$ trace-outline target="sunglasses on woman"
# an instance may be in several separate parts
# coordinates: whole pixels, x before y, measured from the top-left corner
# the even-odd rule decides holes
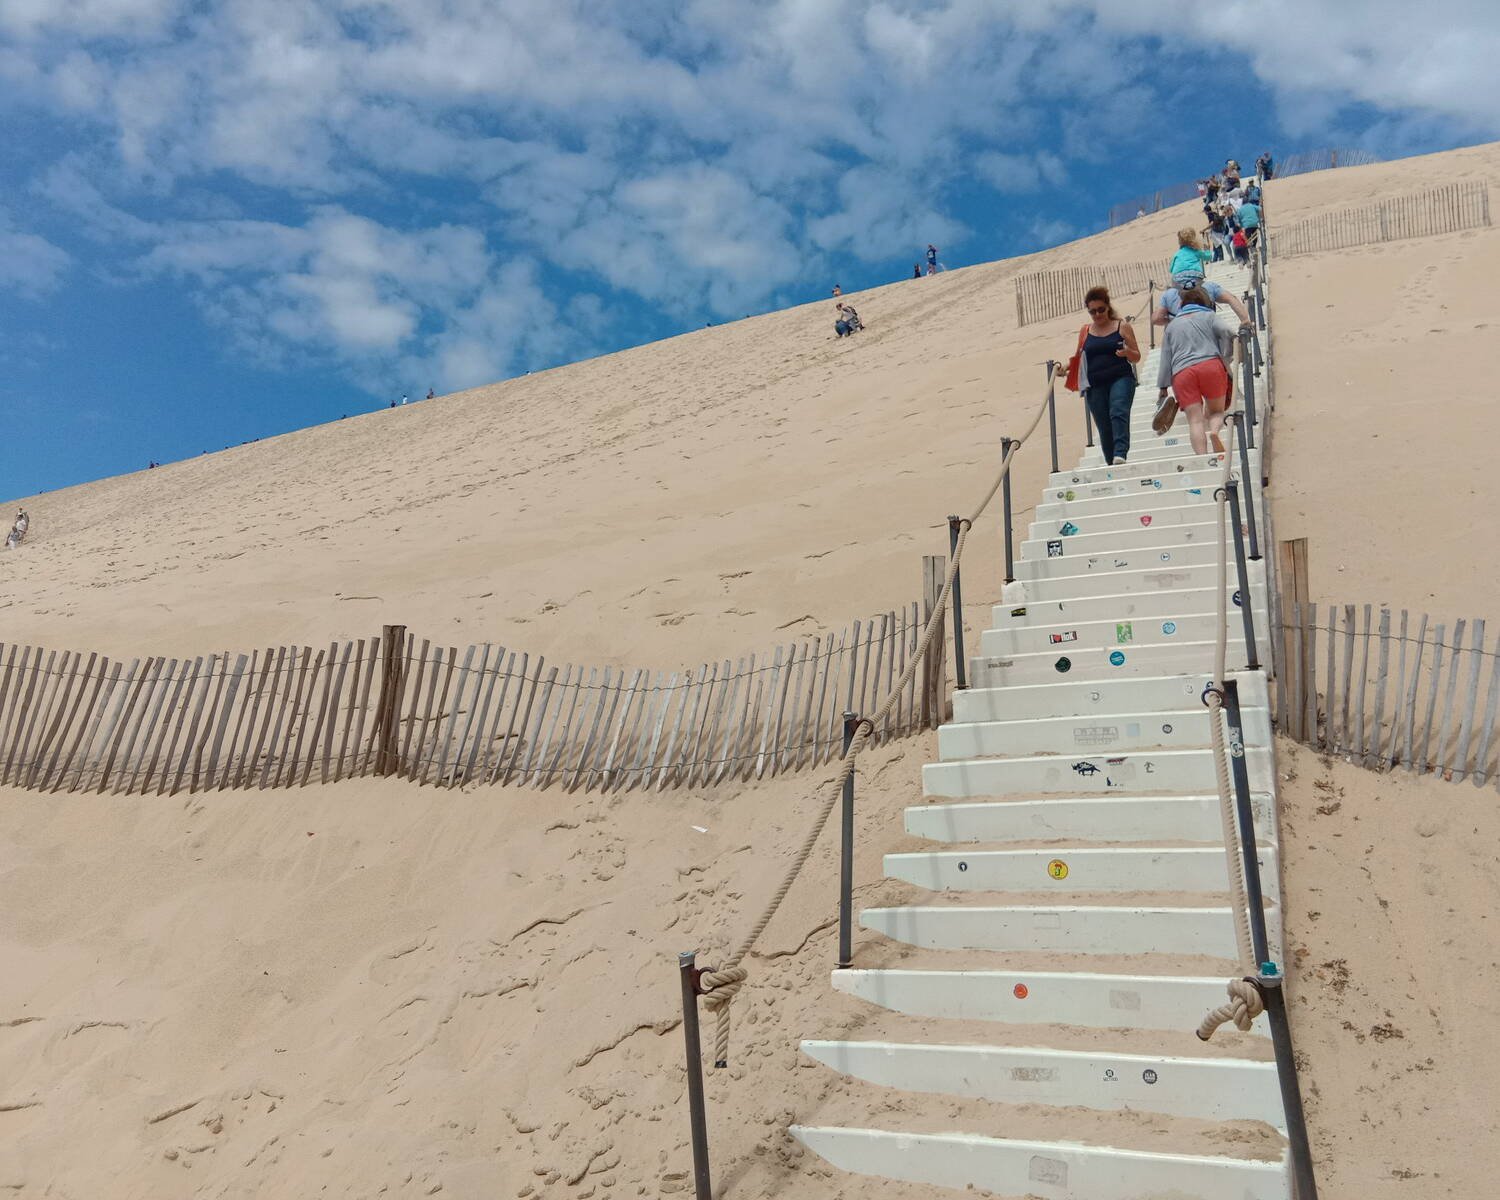
[[[1087,306],[1087,312],[1091,315],[1098,316],[1103,315],[1107,312],[1107,308],[1103,307]]]

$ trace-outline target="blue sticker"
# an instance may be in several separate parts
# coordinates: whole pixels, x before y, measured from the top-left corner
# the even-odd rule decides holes
[[[1071,660],[1067,657],[1060,657],[1055,664],[1055,669],[1060,673],[1067,673],[1071,668]]]
[[[1166,562],[1170,561],[1171,557],[1170,552],[1163,552],[1160,556],[1161,561]]]
[[[1192,488],[1188,490],[1188,494],[1200,496],[1202,495],[1202,488]]]
[[[1160,479],[1156,479],[1152,481],[1155,488],[1159,489],[1162,487],[1162,483]]]
[[[1079,530],[1078,526],[1071,521],[1067,521],[1062,526],[1059,532],[1064,536],[1071,536],[1077,534]]]
[[[1236,606],[1242,606],[1243,602],[1241,592],[1237,589],[1233,594],[1232,598],[1233,602]]]
[[[1114,666],[1122,666],[1126,660],[1126,656],[1123,651],[1115,650],[1109,656],[1109,662]]]
[[[1162,626],[1162,631],[1164,635],[1170,636],[1176,633],[1177,629],[1177,624],[1172,621],[1165,621]]]

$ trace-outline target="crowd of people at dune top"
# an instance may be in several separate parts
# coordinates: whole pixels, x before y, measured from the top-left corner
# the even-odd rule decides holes
[[[1233,399],[1232,355],[1236,337],[1214,314],[1220,304],[1231,309],[1243,330],[1251,327],[1250,315],[1242,301],[1205,276],[1206,263],[1228,260],[1247,264],[1263,225],[1263,188],[1274,172],[1274,161],[1267,152],[1256,161],[1256,175],[1245,177],[1236,159],[1199,184],[1207,226],[1181,228],[1170,267],[1171,286],[1163,290],[1150,319],[1154,325],[1164,327],[1158,366],[1158,406],[1152,427],[1159,436],[1170,429],[1179,411],[1186,415],[1194,453],[1224,452],[1219,434]],[[1082,327],[1067,366],[1066,386],[1084,396],[1106,465],[1126,464],[1131,446],[1131,415],[1138,382],[1136,366],[1143,358],[1133,328],[1116,311],[1107,288],[1101,284],[1086,291],[1082,304],[1091,321]]]

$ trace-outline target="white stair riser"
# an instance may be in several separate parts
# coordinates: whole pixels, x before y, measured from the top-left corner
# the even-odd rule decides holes
[[[976,686],[954,692],[954,721],[966,722],[1134,712],[1176,711],[1201,706],[1203,690],[1211,684],[1211,675],[1201,670],[1190,674],[1134,678],[1120,677],[1096,680],[1059,676],[1046,683],[1016,687],[989,688]],[[1268,706],[1268,686],[1263,672],[1243,672],[1232,674],[1239,685],[1241,704],[1248,707]]]
[[[813,1151],[839,1170],[939,1187],[984,1189],[999,1194],[1036,1196],[1046,1200],[1224,1200],[1286,1200],[1290,1183],[1286,1165],[1237,1159],[1154,1154],[1058,1143],[1013,1142],[959,1133],[917,1134],[793,1125],[790,1132]]]
[[[1078,599],[1036,601],[1026,604],[992,606],[991,629],[1020,629],[1050,626],[1072,626],[1093,621],[1110,622],[1156,617],[1160,620],[1181,612],[1213,612],[1216,606],[1215,587],[1207,587],[1178,591],[1142,592],[1083,597]],[[1238,590],[1237,581],[1232,575],[1225,593],[1230,599]]]
[[[902,943],[928,949],[1107,954],[1209,955],[1233,960],[1237,951],[1232,914],[1228,908],[1136,908],[1008,906],[1000,907],[912,906],[862,911],[860,926]]]
[[[1013,603],[1012,607],[1057,600],[1081,599],[1099,596],[1202,589],[1217,587],[1217,563],[1212,554],[1207,562],[1195,565],[1180,562],[1160,562],[1158,553],[1138,569],[1101,571],[1090,574],[1059,575],[1054,578],[1029,578],[1022,580],[1019,590],[1022,597]],[[1256,592],[1256,605],[1264,605],[1264,562],[1247,562],[1247,573]],[[1237,573],[1232,559],[1226,562],[1227,570],[1226,585],[1234,585]],[[1085,560],[1075,559],[1068,563],[1075,566]],[[1062,563],[1070,560],[1053,560]]]
[[[1212,750],[1147,751],[1116,756],[1091,755],[1085,756],[1058,755],[1008,759],[983,759],[925,764],[922,773],[924,795],[957,798],[975,798],[1032,794],[1089,795],[1115,791],[1201,794],[1218,791]],[[1246,747],[1245,758],[1252,790],[1274,791],[1273,765],[1268,745]]]
[[[1217,525],[1217,505],[1210,500],[1201,503],[1152,504],[1143,502],[1133,508],[1118,507],[1100,510],[1093,514],[1037,515],[1028,528],[1027,541],[1043,541],[1061,536],[1072,537],[1112,533],[1134,533],[1145,529],[1168,528],[1185,525]],[[1075,532],[1065,533],[1064,526],[1071,526]],[[1173,494],[1152,492],[1153,497]]]
[[[1127,453],[1129,462],[1158,462],[1191,456],[1193,452],[1185,420],[1180,433],[1175,430],[1164,437],[1158,437],[1152,428],[1150,414],[1154,414],[1154,403],[1148,414],[1138,419],[1133,411],[1131,425],[1131,443]],[[1106,465],[1096,441],[1094,449],[1086,449],[1079,457],[1079,465],[1087,467]]]
[[[1114,554],[1146,545],[1172,547],[1203,544],[1215,545],[1218,534],[1217,523],[1211,520],[1194,524],[1177,525],[1163,524],[1126,530],[1087,534],[1063,535],[1055,533],[1021,542],[1019,550],[1021,560],[1031,560],[1092,555]],[[1061,540],[1061,555],[1048,555],[1049,546],[1056,549]]]
[[[1169,643],[1121,647],[1110,649],[1057,647],[1070,653],[1021,655],[1004,658],[971,659],[969,679],[975,687],[1001,687],[1026,684],[1039,684],[1075,673],[1090,678],[1130,677],[1139,675],[1154,676],[1172,672],[1193,672],[1214,661],[1216,649],[1213,641],[1181,641],[1173,639]],[[1227,646],[1227,668],[1232,671],[1241,671],[1249,667],[1241,633],[1228,639]],[[1264,638],[1258,631],[1257,644],[1263,648]]]
[[[1063,838],[1108,841],[1153,841],[1171,838],[1184,841],[1219,841],[1223,833],[1217,796],[1175,797],[1110,797],[1024,801],[965,803],[936,803],[907,807],[904,826],[909,835],[946,843],[986,843]],[[1274,838],[1270,796],[1264,793],[1252,794],[1252,806],[1259,844],[1269,844]]]
[[[1040,891],[1049,887],[1068,892],[1147,891],[1201,893],[1224,893],[1231,884],[1222,847],[1184,848],[1099,848],[1059,847],[1042,850],[982,850],[926,851],[885,855],[884,875],[935,891]],[[1261,875],[1269,895],[1276,897],[1269,883],[1278,878],[1274,848],[1262,846],[1258,856]]]
[[[1221,470],[1200,469],[1178,473],[1174,470],[1163,474],[1131,478],[1072,482],[1070,476],[1059,484],[1047,484],[1038,513],[1039,520],[1044,507],[1061,504],[1125,502],[1125,506],[1132,506],[1138,498],[1154,503],[1183,497],[1183,504],[1199,501],[1212,503],[1212,493],[1222,482]]]
[[[1009,1047],[808,1040],[801,1044],[802,1053],[834,1070],[881,1086],[1012,1104],[1040,1104],[1111,1111],[1128,1109],[1213,1120],[1257,1120],[1284,1129],[1285,1120],[1274,1063],[1242,1059],[1188,1058]]]
[[[1133,646],[1171,643],[1175,640],[1210,641],[1216,638],[1217,614],[1194,611],[1183,606],[1168,615],[1157,618],[1131,618],[989,629],[980,636],[979,654],[988,657],[1010,657],[1029,654],[1062,654],[1074,649],[1128,649]],[[1231,595],[1227,604],[1226,630],[1231,637],[1243,638],[1243,618],[1241,607]],[[1257,638],[1261,639],[1267,626],[1264,611],[1257,607],[1252,609]]]
[[[939,731],[939,759],[953,761],[1001,755],[1027,756],[1050,753],[1132,753],[1155,748],[1204,748],[1211,745],[1210,711],[1206,707],[1155,714],[1139,712],[1096,716],[945,724]],[[1244,737],[1249,744],[1266,744],[1270,737],[1269,710],[1243,706]]]
[[[893,1011],[928,1017],[998,1021],[1013,1024],[1059,1023],[1096,1028],[1127,1027],[1181,1031],[1196,1029],[1204,1014],[1226,1002],[1225,980],[1206,977],[1112,975],[1076,972],[849,970],[832,971],[834,988]],[[1252,1025],[1252,1036],[1270,1036],[1264,1013]]]
[[[1116,552],[1104,553],[1088,551],[1070,552],[1065,539],[1054,539],[1051,544],[1059,553],[1049,558],[1044,544],[1042,557],[1015,561],[1015,578],[1025,581],[1038,580],[1054,581],[1075,576],[1098,576],[1139,571],[1160,571],[1200,565],[1217,565],[1218,546],[1212,541],[1182,545],[1165,542],[1125,546]],[[1236,572],[1232,545],[1226,559],[1231,577]]]
[[[1135,481],[1163,474],[1203,473],[1214,478],[1208,486],[1217,486],[1222,465],[1220,454],[1211,454],[1186,456],[1166,463],[1134,462],[1115,467],[1101,466],[1081,467],[1049,474],[1046,486],[1049,490],[1076,488],[1081,484],[1129,480]],[[1259,448],[1248,452],[1252,471],[1260,470]],[[1236,447],[1234,469],[1240,466],[1239,451]]]

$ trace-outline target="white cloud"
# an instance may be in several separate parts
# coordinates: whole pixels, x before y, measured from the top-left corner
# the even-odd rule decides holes
[[[0,287],[29,299],[39,299],[55,290],[71,264],[71,257],[63,250],[37,234],[17,229],[6,212],[0,208]]]

